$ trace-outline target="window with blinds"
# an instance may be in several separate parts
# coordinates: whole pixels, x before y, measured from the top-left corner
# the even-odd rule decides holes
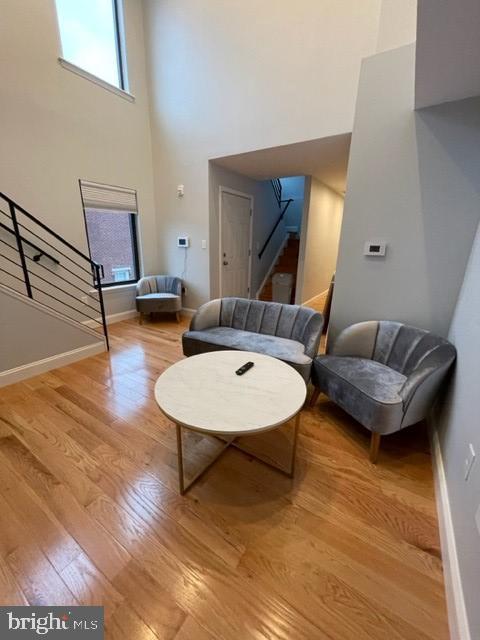
[[[136,190],[85,181],[81,180],[80,185],[85,221],[88,245],[92,260],[102,265],[102,286],[111,286],[136,282],[139,278],[139,259],[137,225],[137,218],[138,210]]]

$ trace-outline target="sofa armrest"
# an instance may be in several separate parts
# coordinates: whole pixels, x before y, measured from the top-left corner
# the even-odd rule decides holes
[[[221,299],[215,299],[200,306],[194,315],[189,326],[191,331],[200,331],[209,328],[219,326],[220,321]]]
[[[373,359],[374,351],[378,328],[378,321],[368,321],[357,323],[346,328],[338,335],[332,347],[328,346],[327,351],[329,355],[358,357],[369,359]]]

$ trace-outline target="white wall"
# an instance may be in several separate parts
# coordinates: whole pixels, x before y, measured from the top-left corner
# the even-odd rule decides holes
[[[142,5],[136,0],[125,0],[126,38],[130,89],[137,99],[132,103],[61,67],[57,59],[61,52],[54,0],[0,0],[0,101],[1,107],[0,130],[0,189],[83,250],[87,249],[84,223],[78,184],[79,178],[136,188],[138,193],[145,272],[158,272],[159,266],[153,187],[148,99],[145,69]],[[132,293],[128,290],[106,295],[107,305],[112,312],[122,311],[132,307]]]
[[[332,338],[343,328],[353,322],[369,319],[397,319],[447,335],[480,213],[480,102],[474,99],[413,112],[415,53],[413,45],[373,56],[363,63],[351,149],[346,198],[330,332]],[[364,241],[383,237],[388,243],[386,258],[368,258],[363,256]]]
[[[336,268],[344,201],[341,196],[313,177],[307,184],[307,190],[305,196],[306,206],[302,229],[298,281],[299,301],[303,303],[327,290]]]
[[[377,46],[377,52],[382,52],[387,50],[396,48],[415,41],[417,34],[416,30],[417,24],[417,0],[383,0],[381,10]]]
[[[299,0],[293,9],[290,1],[262,2],[255,0],[210,0],[204,3],[193,0],[145,0],[145,24],[151,83],[151,105],[155,180],[159,226],[159,250],[164,270],[174,273],[181,271],[181,258],[175,248],[175,237],[183,232],[192,237],[187,306],[194,307],[208,298],[210,293],[208,253],[201,250],[201,240],[209,236],[208,159],[252,150],[343,133],[351,131],[361,57],[376,50],[380,0],[332,2],[328,0]],[[185,184],[185,197],[176,198],[176,185]]]
[[[457,347],[457,362],[455,372],[447,399],[440,405],[437,421],[455,536],[459,565],[472,640],[477,637],[476,630],[480,629],[480,611],[478,605],[478,592],[480,572],[480,515],[478,525],[475,524],[475,515],[480,506],[480,464],[477,460],[466,483],[464,477],[464,463],[470,442],[474,446],[476,453],[480,456],[480,434],[476,409],[478,402],[478,384],[480,377],[480,231],[479,227],[448,337]]]
[[[219,192],[220,185],[253,196],[254,200],[254,208],[252,230],[252,244],[253,248],[251,276],[251,298],[255,296],[285,238],[286,232],[284,220],[280,223],[261,259],[258,258],[258,254],[279,216],[279,210],[270,181],[257,181],[230,171],[210,162],[210,251],[211,263],[210,267],[211,287],[210,297],[215,298],[220,295],[219,288]],[[187,272],[186,281],[190,279],[190,272]]]

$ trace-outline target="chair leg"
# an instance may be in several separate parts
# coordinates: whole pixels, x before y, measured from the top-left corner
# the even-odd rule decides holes
[[[375,465],[377,462],[380,443],[381,435],[373,431],[371,435],[370,450],[370,462]]]
[[[139,314],[139,324],[142,325],[143,323],[143,315],[141,311]]]
[[[177,323],[180,323],[180,314],[177,310],[176,315],[176,319]]]
[[[316,403],[320,394],[320,390],[316,387],[315,386],[310,400],[310,407],[313,407]]]

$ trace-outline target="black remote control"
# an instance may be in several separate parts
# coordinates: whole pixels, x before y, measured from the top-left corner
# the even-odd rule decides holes
[[[250,361],[249,361],[237,370],[236,371],[235,373],[239,376],[243,375],[245,373],[251,368],[254,366],[254,363]]]

